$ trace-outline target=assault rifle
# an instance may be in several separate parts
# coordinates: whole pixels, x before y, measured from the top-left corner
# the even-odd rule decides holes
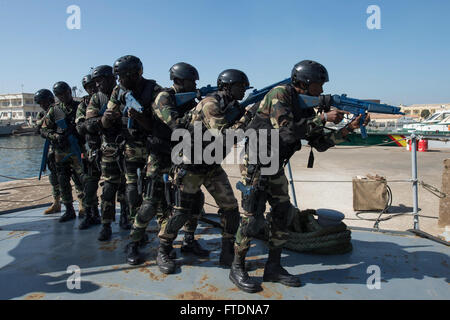
[[[56,125],[61,129],[67,134],[67,138],[69,142],[71,150],[71,153],[62,160],[64,161],[69,157],[72,155],[76,155],[81,165],[82,161],[81,156],[81,151],[79,145],[78,140],[74,135],[69,132],[68,131],[68,126],[65,120],[65,113],[61,110],[59,108],[55,108],[55,115]]]
[[[43,152],[40,169],[39,176],[38,180],[41,180],[42,173],[46,171],[47,162],[48,158],[48,154],[50,145],[50,141],[47,139],[46,138],[44,145]]]
[[[193,100],[198,97],[203,97],[218,90],[218,87],[214,87],[210,85],[201,88],[194,92],[190,92],[182,93],[175,94],[176,100],[176,106],[180,106],[188,102]]]
[[[133,109],[140,113],[144,112],[143,111],[143,108],[139,102],[134,98],[131,92],[127,92],[125,95],[125,106],[123,110],[123,115],[127,117],[128,110]],[[129,117],[127,127],[132,129],[133,125],[133,120]]]
[[[367,113],[371,112],[371,113],[394,114],[404,115],[404,113],[400,112],[400,108],[394,106],[356,99],[347,97],[347,95],[344,94],[340,95],[322,95],[318,97],[303,95],[299,95],[300,99],[300,105],[305,108],[312,107],[316,107],[324,105],[325,100],[327,105],[335,107],[340,110],[347,111],[353,114],[354,116],[352,120],[356,118],[360,115],[362,115],[360,122],[360,129],[362,138],[367,138],[367,134],[366,129],[363,125]]]
[[[244,101],[240,102],[241,107],[245,108],[246,107],[251,104],[257,103],[257,102],[261,101],[268,92],[274,88],[274,87],[291,83],[291,79],[290,78],[286,78],[286,79],[270,85],[259,90],[255,89]]]

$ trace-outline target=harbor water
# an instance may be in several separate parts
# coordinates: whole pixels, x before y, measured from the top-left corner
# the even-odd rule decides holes
[[[29,178],[38,176],[42,156],[42,152],[44,143],[44,139],[38,135],[28,136],[13,136],[0,137],[0,182],[12,181],[10,179],[4,177],[6,176],[16,178]]]

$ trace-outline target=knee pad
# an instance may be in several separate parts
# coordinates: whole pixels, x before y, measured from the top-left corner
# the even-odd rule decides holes
[[[177,234],[179,230],[183,227],[185,223],[189,220],[190,216],[189,212],[185,211],[186,210],[175,209],[172,216],[169,219],[167,223],[166,232],[170,234]]]
[[[159,197],[163,198],[164,196],[164,184],[160,181],[147,177],[147,181],[145,189],[145,198],[150,199],[157,197]]]
[[[185,209],[190,211],[192,208],[195,202],[194,195],[190,193],[182,192],[179,188],[175,187],[174,198],[174,203],[176,207]]]
[[[137,218],[141,224],[148,223],[156,214],[157,208],[157,204],[149,200],[144,200],[140,208],[138,213]]]
[[[226,210],[220,209],[219,212],[224,229],[224,232],[230,234],[236,234],[237,231],[239,226],[240,220],[240,214],[238,208],[233,208],[235,209],[228,209]]]

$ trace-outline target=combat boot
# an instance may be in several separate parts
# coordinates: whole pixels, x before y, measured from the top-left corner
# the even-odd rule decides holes
[[[145,245],[149,240],[149,238],[146,232],[145,231],[142,237],[138,242],[139,243],[139,247],[144,247]]]
[[[158,253],[156,261],[161,272],[165,274],[170,274],[174,273],[176,266],[175,262],[171,259],[169,255],[173,248],[171,243],[167,243],[162,242],[161,241],[158,249]]]
[[[78,207],[79,211],[78,209],[78,217],[80,218],[84,218],[86,214],[86,210],[83,205],[82,200],[80,196],[78,196],[78,205],[79,203]]]
[[[233,260],[230,271],[229,278],[239,289],[245,292],[250,293],[254,293],[258,292],[262,290],[262,288],[260,284],[250,277],[245,269],[245,258],[246,252],[241,253],[235,252],[234,260]]]
[[[112,233],[111,225],[110,223],[106,223],[102,225],[102,229],[100,232],[98,239],[100,241],[107,241],[111,239]]]
[[[101,218],[99,212],[97,204],[96,206],[92,207],[91,208],[91,224],[93,225],[97,225],[101,224]]]
[[[219,264],[222,266],[230,267],[232,264],[234,257],[234,239],[226,238],[222,238],[222,248],[220,254],[219,260]]]
[[[126,230],[130,230],[132,226],[132,224],[130,220],[129,219],[128,212],[128,208],[125,201],[121,201],[120,204],[121,210],[119,224],[120,228]]]
[[[263,281],[268,282],[277,282],[285,285],[291,287],[300,287],[301,285],[300,279],[297,277],[288,273],[280,264],[282,248],[278,248],[274,249],[269,249],[269,255],[264,270]]]
[[[71,220],[76,219],[76,215],[72,203],[66,203],[68,204],[64,204],[66,208],[66,210],[64,214],[60,217],[59,222],[66,222]]]
[[[80,223],[79,228],[80,230],[84,230],[90,227],[92,223],[92,209],[91,207],[87,207],[85,213],[86,211],[85,216],[82,222]]]
[[[131,241],[127,246],[127,263],[131,265],[136,265],[140,264],[141,256],[140,258],[139,247],[139,242]]]
[[[200,257],[205,257],[209,256],[209,251],[201,247],[201,246],[197,240],[195,240],[193,232],[186,232],[184,238],[181,248],[181,252],[186,253],[192,253]]]
[[[58,213],[62,212],[61,211],[61,206],[60,197],[55,197],[53,202],[51,206],[47,209],[44,211],[44,215]]]

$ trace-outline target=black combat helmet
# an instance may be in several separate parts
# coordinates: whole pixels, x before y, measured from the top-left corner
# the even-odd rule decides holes
[[[172,66],[169,71],[170,73],[170,80],[174,80],[175,78],[184,80],[185,79],[194,80],[199,80],[199,75],[197,69],[188,63],[181,62]]]
[[[85,86],[94,82],[90,74],[85,76],[84,76],[82,80],[82,84],[84,88],[87,87]]]
[[[93,69],[91,73],[92,80],[94,80],[99,77],[113,77],[113,68],[110,66],[106,65],[102,65]]]
[[[125,73],[131,74],[129,73],[135,73],[142,74],[143,70],[143,66],[141,60],[138,58],[134,56],[130,55],[126,55],[126,56],[121,57],[114,62],[113,71],[114,75],[117,75]]]
[[[61,81],[56,83],[55,83],[53,87],[53,92],[55,95],[59,95],[63,94],[68,91],[72,92],[70,86],[65,82]]]
[[[217,82],[217,85],[221,90],[225,84],[230,85],[234,84],[235,83],[244,83],[246,87],[249,87],[249,82],[248,78],[245,73],[239,70],[233,69],[227,69],[219,74]]]
[[[319,63],[311,60],[303,60],[295,65],[292,70],[291,76],[291,80],[293,84],[297,83],[299,81],[303,82],[307,84],[314,83],[323,83],[329,81],[328,73],[325,67]]]
[[[56,102],[55,101],[53,93],[50,90],[46,89],[41,89],[36,92],[34,96],[34,101],[38,104],[40,104],[46,101],[50,101],[52,103]]]

